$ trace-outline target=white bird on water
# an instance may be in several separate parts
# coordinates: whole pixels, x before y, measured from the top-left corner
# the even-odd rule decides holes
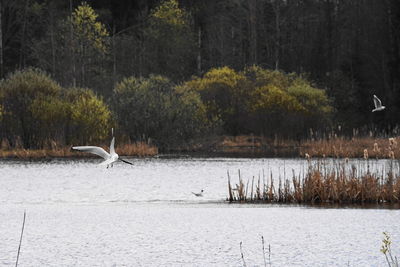
[[[114,148],[115,138],[113,137],[111,142],[110,149],[110,153],[106,152],[103,148],[95,146],[75,146],[71,148],[73,149],[94,154],[95,154],[105,159],[106,160],[99,164],[100,165],[106,165],[108,169],[109,165],[110,166],[112,167],[114,162],[118,161],[119,160],[123,162],[132,165],[134,164],[130,162],[123,159],[119,158],[119,155],[116,153]]]
[[[197,197],[202,197],[203,195],[204,190],[203,189],[198,193],[191,192],[193,193],[191,194],[193,194]]]
[[[382,106],[381,100],[375,95],[372,96],[375,98],[373,98],[375,109],[372,110],[372,112],[379,111],[381,111],[385,109],[385,106]]]

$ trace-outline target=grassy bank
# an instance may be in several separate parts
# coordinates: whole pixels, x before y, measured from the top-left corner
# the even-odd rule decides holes
[[[244,202],[283,203],[316,204],[323,203],[336,204],[370,204],[393,203],[400,203],[400,176],[398,172],[398,165],[395,169],[392,162],[389,170],[387,171],[383,168],[371,172],[368,160],[357,165],[351,165],[345,161],[339,162],[332,167],[328,166],[325,162],[311,163],[309,160],[309,165],[304,174],[293,174],[292,179],[280,178],[285,176],[279,175],[278,184],[275,184],[271,173],[270,177],[266,177],[264,173],[257,178],[254,177],[245,181],[241,176],[239,171],[238,183],[232,185],[230,176],[228,172],[228,196],[227,200],[230,202]]]
[[[383,158],[400,159],[400,140],[398,137],[392,138],[380,138],[360,137],[351,139],[339,138],[335,138],[323,140],[309,140],[303,141],[287,140],[248,135],[240,136],[214,136],[196,140],[189,144],[175,145],[161,151],[161,153],[198,153],[210,156],[235,156],[258,157],[303,157],[322,158],[326,157],[343,158],[363,158],[363,157],[383,159]],[[91,154],[72,152],[70,147],[60,147],[55,145],[51,145],[46,149],[33,150],[25,149],[14,149],[10,148],[6,145],[2,145],[2,149],[0,149],[0,158],[22,158],[71,157],[87,157]],[[154,156],[160,152],[158,148],[145,142],[138,142],[131,144],[119,145],[116,149],[118,154],[129,156]],[[108,149],[107,145],[103,148]]]
[[[0,158],[7,158],[30,159],[53,158],[63,158],[86,157],[94,157],[94,155],[89,153],[84,153],[72,150],[70,146],[66,147],[56,147],[45,149],[38,149],[34,150],[26,149],[0,149]],[[125,144],[120,146],[116,148],[116,151],[119,155],[140,157],[151,156],[158,154],[158,148],[143,142],[139,142],[131,144]],[[103,148],[108,152],[108,147],[104,146]]]

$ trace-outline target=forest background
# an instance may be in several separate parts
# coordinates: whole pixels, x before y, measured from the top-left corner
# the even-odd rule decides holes
[[[126,142],[145,141],[165,150],[192,144],[206,138],[225,135],[248,135],[274,139],[304,140],[310,138],[329,138],[336,134],[344,136],[396,134],[400,109],[400,2],[393,0],[378,1],[310,0],[221,0],[118,1],[4,0],[0,2],[0,136],[2,147],[31,149],[44,148],[54,145],[65,146],[109,141],[111,127],[115,127],[119,140]],[[384,112],[371,113],[373,93],[380,97],[387,108]]]

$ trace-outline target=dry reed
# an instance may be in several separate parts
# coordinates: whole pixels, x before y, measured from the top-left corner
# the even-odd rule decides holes
[[[135,142],[137,143],[123,145],[116,148],[116,153],[120,154],[118,155],[135,156],[143,157],[146,156],[153,156],[158,154],[158,148],[154,146],[148,144],[144,142]]]
[[[239,171],[238,184],[231,186],[231,180],[228,173],[228,196],[227,200],[230,202],[252,202],[275,203],[300,203],[309,204],[326,203],[349,204],[388,203],[400,203],[400,177],[394,170],[392,161],[390,168],[387,172],[381,170],[374,173],[370,172],[370,165],[357,166],[344,163],[335,164],[333,167],[329,167],[325,164],[320,162],[312,164],[310,162],[306,172],[303,176],[294,174],[291,180],[279,177],[277,188],[274,184],[274,180],[271,173],[270,179],[265,179],[265,175],[259,176],[254,189],[252,181],[250,190],[247,190],[245,183]]]
[[[15,266],[17,267],[18,265],[19,258],[22,242],[23,235],[25,223],[26,215],[26,211],[24,211],[23,221],[21,233],[20,238],[18,250],[17,255],[16,262]]]
[[[222,136],[209,140],[202,140],[198,146],[192,147],[191,151],[200,151],[204,149],[212,153],[230,153],[234,154],[247,153],[254,155],[285,156],[295,156],[299,155],[302,157],[313,157],[326,158],[324,157],[361,158],[367,155],[370,159],[375,158],[400,158],[400,145],[398,145],[400,137],[384,138],[379,138],[356,136],[352,138],[339,137],[336,135],[331,135],[326,138],[313,138],[301,141],[295,140],[281,139],[277,137],[271,138],[259,136],[248,135],[246,136]]]
[[[80,153],[76,151],[71,150],[70,145],[69,147],[41,149],[0,149],[0,158],[7,158],[30,159],[52,158],[81,157],[95,157],[91,154],[87,153]],[[120,155],[129,156],[139,156],[137,157],[152,156],[158,154],[158,150],[157,147],[149,145],[144,142],[136,142],[138,143],[126,144],[122,145],[116,148],[116,152]],[[108,150],[108,147],[104,147],[104,149]]]
[[[382,241],[381,252],[385,255],[386,261],[389,267],[398,267],[400,266],[397,257],[392,255],[391,245],[392,243],[389,233],[383,232],[384,237]]]
[[[265,137],[261,136],[247,135],[242,135],[238,136],[222,136],[213,141],[213,146],[202,144],[204,145],[199,147],[212,147],[213,152],[230,153],[236,153],[267,154],[288,156],[289,155],[298,155],[298,148],[299,144],[297,141],[280,139],[278,137],[272,138]]]
[[[242,248],[242,240],[240,243],[240,248],[241,258],[243,263],[243,267],[247,267],[244,257],[244,256]]]
[[[321,157],[328,156],[326,157],[357,158],[367,157],[372,158],[400,158],[400,146],[398,145],[399,137],[389,138],[360,137],[349,139],[336,137],[331,139],[311,140],[302,142],[300,149],[300,155],[305,157],[307,153],[310,157]]]

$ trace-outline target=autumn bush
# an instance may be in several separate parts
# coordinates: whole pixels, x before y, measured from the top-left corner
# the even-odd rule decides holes
[[[79,88],[70,88],[65,90],[64,97],[68,104],[68,116],[67,121],[68,125],[66,134],[68,139],[68,143],[80,143],[80,144],[101,142],[109,137],[110,129],[112,127],[111,112],[109,108],[101,98],[95,95],[93,91],[89,89]]]
[[[161,148],[168,148],[168,146],[187,141],[192,138],[201,134],[207,129],[207,120],[205,116],[205,109],[197,92],[184,87],[177,86],[168,79],[162,76],[151,76],[148,78],[138,78],[132,77],[126,78],[115,86],[111,104],[118,124],[122,132],[126,134],[130,140],[150,139]]]
[[[17,71],[0,82],[0,105],[1,109],[0,124],[1,128],[0,137],[8,141],[11,147],[31,148],[41,148],[55,144],[66,145],[79,143],[83,144],[92,141],[99,141],[104,139],[108,130],[111,114],[106,104],[89,89],[64,89],[41,70],[29,68],[25,70]]]
[[[295,138],[300,135],[304,136],[309,128],[319,128],[326,127],[331,111],[331,107],[325,91],[317,88],[303,76],[292,73],[288,74],[274,70],[269,70],[256,66],[246,67],[243,71],[236,71],[228,67],[215,68],[210,70],[201,77],[196,77],[186,82],[185,86],[199,92],[202,100],[205,105],[208,118],[221,119],[224,132],[232,135],[251,133],[272,136],[276,134],[284,137]]]

